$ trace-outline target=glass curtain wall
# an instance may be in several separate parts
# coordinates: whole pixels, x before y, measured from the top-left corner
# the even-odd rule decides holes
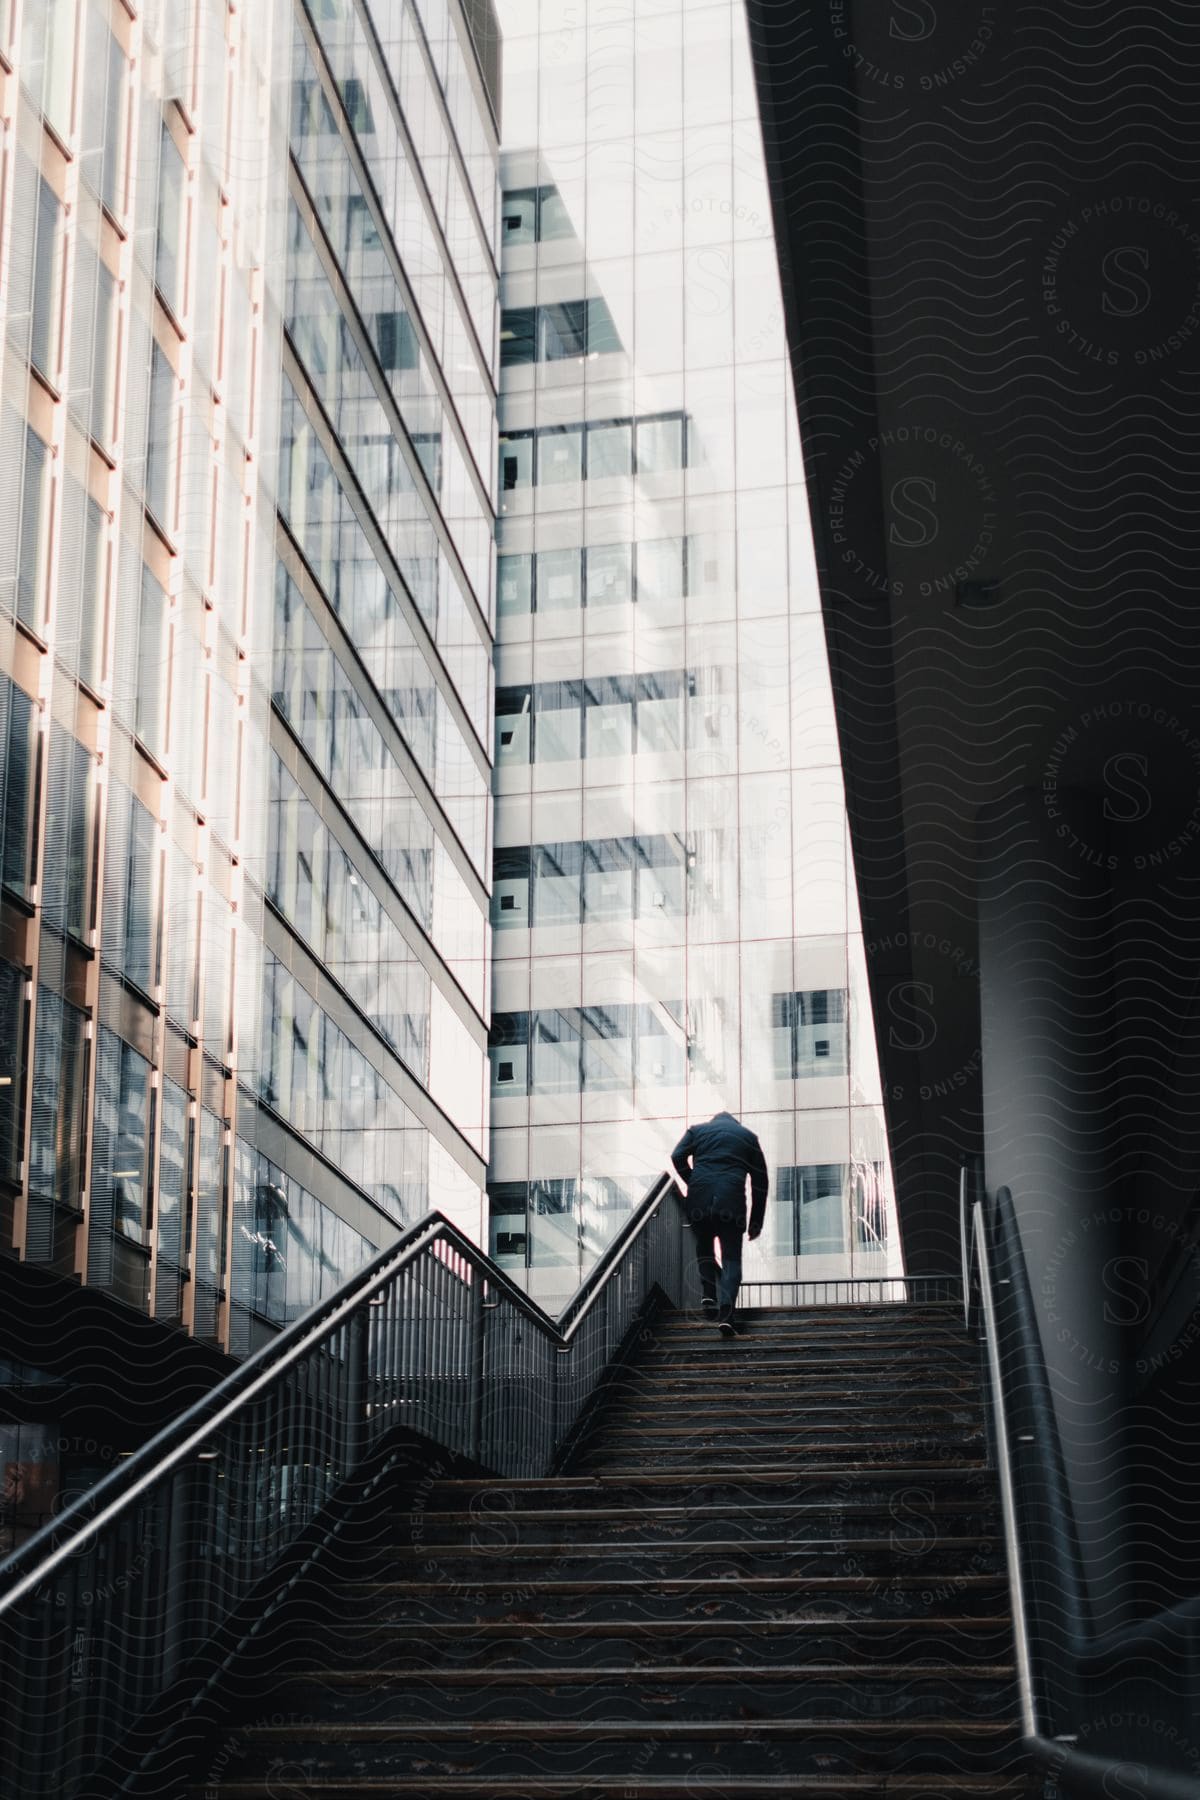
[[[285,1197],[312,1187],[303,1156],[310,1149],[359,1197],[345,1218],[365,1252],[436,1206],[477,1241],[484,1236],[488,1085],[494,511],[496,411],[498,152],[495,124],[462,10],[413,2],[296,1],[290,47],[282,406],[270,667],[271,715],[267,855],[250,882],[263,933],[255,1151],[240,1160],[237,1202],[250,1240],[259,1244],[263,1157],[277,1167],[268,1185]]]
[[[9,68],[0,194],[0,676],[0,1249],[104,1287],[127,1304],[241,1353],[335,1285],[432,1202],[483,1234],[486,1137],[498,203],[496,122],[458,2],[318,0],[16,0],[0,8],[0,57]]]
[[[242,1062],[234,1011],[243,869],[265,843],[266,805],[258,785],[270,715],[266,663],[273,492],[281,333],[283,115],[278,74],[286,44],[287,8],[270,0],[235,14],[217,0],[18,0],[0,13],[0,52],[10,67],[3,150],[0,370],[0,709],[2,1142],[0,1241],[28,1261],[104,1287],[125,1304],[218,1342],[231,1343],[229,1155]]]
[[[674,0],[620,12],[590,0],[567,10],[534,0],[500,0],[505,47],[496,717],[491,1233],[492,1250],[543,1299],[566,1295],[658,1172],[686,1124],[727,1106],[760,1133],[773,1177],[766,1229],[747,1255],[747,1277],[886,1273],[900,1264],[838,754],[744,8],[737,0]]]

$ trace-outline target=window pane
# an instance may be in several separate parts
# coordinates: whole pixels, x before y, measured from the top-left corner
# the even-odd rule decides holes
[[[54,191],[43,178],[39,183],[34,265],[32,324],[30,347],[30,358],[35,367],[52,382],[57,375],[59,234],[60,206]]]
[[[86,12],[86,48],[88,75],[81,85],[81,174],[111,213],[116,211],[119,174],[121,105],[127,62],[122,49],[106,24],[102,9],[91,5]]]
[[[637,916],[641,919],[652,919],[656,917],[683,918],[686,908],[686,871],[682,862],[649,864],[639,863],[637,871]]]
[[[622,345],[611,312],[605,300],[601,298],[592,298],[586,302],[587,314],[586,341],[589,354],[621,351]]]
[[[642,1086],[684,1086],[686,1078],[686,1057],[683,1031],[678,1027],[671,1028],[663,1014],[669,1009],[665,1006],[659,1011],[648,1004],[638,1007],[639,1033],[637,1049],[637,1079]]]
[[[538,612],[580,607],[582,602],[581,563],[581,550],[573,548],[538,552],[537,560],[537,582],[536,603]]]
[[[683,422],[680,417],[639,420],[637,428],[637,468],[639,475],[680,469],[683,465]]]
[[[44,623],[48,476],[49,462],[47,448],[36,434],[26,426],[25,435],[25,458],[17,589],[17,614],[23,623],[40,632]]]
[[[44,918],[57,929],[83,938],[90,923],[88,881],[93,804],[92,761],[87,749],[55,722],[51,727],[47,782],[47,815],[42,898]]]
[[[529,688],[499,689],[496,698],[496,764],[522,765],[529,762],[531,739],[531,692]]]
[[[537,233],[537,189],[513,190],[503,195],[501,213],[501,253],[505,247],[534,243]]]
[[[576,683],[544,683],[538,688],[534,738],[534,761],[539,764],[567,760],[578,760],[581,755],[581,695]]]
[[[609,1008],[592,1007],[583,1009],[583,1086],[590,1091],[611,1091],[632,1088],[634,1068],[634,1049],[632,1026],[635,1009],[627,1006],[616,1006]]]
[[[533,905],[534,923],[538,925],[578,924],[580,917],[580,874],[576,858],[568,854],[569,846],[540,846],[536,850],[533,889]]]
[[[0,769],[0,877],[5,885],[25,897],[28,893],[30,868],[32,783],[36,751],[36,709],[31,699],[5,678],[0,677],[0,749],[4,752],[3,765]]]
[[[148,992],[157,980],[158,945],[158,829],[151,813],[135,799],[131,807],[127,881],[127,929],[124,966],[125,975]]]
[[[580,427],[545,430],[538,437],[538,484],[549,484],[579,481],[582,477],[583,433]]]
[[[683,538],[643,541],[637,545],[637,586],[639,603],[679,599],[683,592]]]
[[[537,313],[534,307],[510,309],[503,311],[501,317],[500,348],[502,367],[532,363],[536,358],[536,327]]]
[[[632,547],[628,544],[591,545],[586,551],[587,605],[592,606],[628,602],[632,597]]]
[[[181,156],[164,121],[161,129],[158,204],[158,233],[155,281],[160,294],[172,311],[178,315],[182,309],[184,167]]]
[[[174,449],[173,438],[173,407],[175,380],[170,364],[159,346],[154,344],[152,355],[145,497],[147,506],[164,530],[169,527],[168,510]]]
[[[541,309],[543,360],[562,360],[584,355],[587,349],[587,303],[583,301],[550,303]]]
[[[589,703],[586,710],[586,756],[590,759],[607,756],[633,754],[633,701],[606,701],[602,703]]]
[[[154,755],[161,757],[164,753],[168,680],[167,637],[167,597],[147,567],[143,569],[139,622],[136,712],[136,732]]]
[[[21,78],[27,84],[36,104],[61,137],[66,138],[70,132],[70,107],[74,53],[75,0],[34,0],[22,10],[23,35],[21,65]]]
[[[580,1084],[580,1041],[577,1027],[561,1011],[538,1012],[534,1017],[532,1052],[531,1091],[535,1093],[556,1093],[578,1091]]]
[[[528,613],[532,608],[532,582],[533,562],[531,554],[524,553],[516,555],[502,555],[497,558],[497,578],[498,609],[501,614],[515,614]]]
[[[25,979],[23,970],[6,961],[0,961],[0,1173],[12,1180],[17,1177],[21,1153],[24,1059]]]
[[[85,1015],[50,991],[39,986],[37,994],[36,1037],[34,1055],[29,1183],[31,1192],[77,1208],[82,1190],[83,1109],[86,1074]]]
[[[499,448],[500,465],[499,470],[501,491],[510,491],[533,485],[533,453],[534,441],[532,432],[501,437]]]
[[[637,748],[639,752],[665,752],[679,749],[682,742],[682,692],[679,676],[665,677],[647,675],[640,679],[636,710],[637,732]]]
[[[633,873],[627,845],[620,841],[585,845],[584,854],[584,916],[589,923],[604,920],[631,919],[633,915]]]
[[[554,187],[543,187],[540,191],[538,234],[542,242],[574,235],[572,223],[559,191]]]
[[[588,426],[588,479],[595,479],[610,476],[629,476],[632,472],[632,426],[629,422]]]

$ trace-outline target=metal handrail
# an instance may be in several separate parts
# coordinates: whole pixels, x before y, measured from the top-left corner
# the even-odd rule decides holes
[[[963,1236],[964,1304],[968,1325],[982,1313],[996,1471],[999,1482],[1006,1561],[1012,1609],[1015,1659],[1024,1747],[1057,1791],[1107,1800],[1118,1778],[1121,1792],[1147,1800],[1195,1800],[1195,1781],[1169,1769],[1080,1750],[1078,1733],[1069,1729],[1054,1731],[1055,1724],[1070,1726],[1071,1719],[1054,1719],[1040,1689],[1047,1685],[1049,1668],[1031,1623],[1025,1547],[1022,1536],[1017,1473],[1012,1448],[1011,1406],[1004,1371],[984,1195],[976,1199],[968,1214],[963,1202],[967,1176],[964,1168],[960,1197]],[[1075,1620],[1067,1653],[1076,1665],[1087,1653]],[[1056,1444],[1041,1444],[1037,1467],[1042,1470],[1059,1455]],[[1063,1590],[1072,1587],[1076,1571],[1063,1567],[1053,1570]],[[1051,1503],[1068,1503],[1051,1488]],[[1019,1244],[1009,1247],[1019,1257]],[[1064,1529],[1073,1521],[1061,1520]]]
[[[972,1244],[980,1281],[998,1478],[1000,1486],[1005,1550],[1010,1589],[1016,1665],[1023,1731],[1027,1738],[1042,1737],[1041,1713],[1034,1687],[1021,1547],[1019,1538],[1006,1403],[1000,1361],[990,1263],[981,1201],[976,1201],[972,1210]],[[964,1250],[964,1280],[967,1265]]]
[[[227,1664],[262,1622],[237,1623],[293,1547],[334,1531],[332,1502],[348,1481],[370,1479],[398,1426],[501,1476],[544,1474],[653,1292],[681,1300],[683,1230],[672,1183],[665,1175],[657,1181],[556,1321],[441,1213],[431,1212],[330,1297],[279,1335],[0,1564],[0,1639],[7,1680],[0,1696],[0,1738],[8,1764],[2,1794],[54,1793],[60,1800],[116,1782],[121,1748],[144,1717],[175,1699],[185,1706],[197,1697],[195,1674],[219,1637]]]

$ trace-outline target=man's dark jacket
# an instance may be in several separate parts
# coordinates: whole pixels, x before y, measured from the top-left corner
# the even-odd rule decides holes
[[[720,1112],[712,1119],[688,1128],[672,1153],[672,1162],[687,1191],[684,1209],[689,1218],[717,1217],[745,1221],[745,1178],[750,1175],[752,1196],[750,1220],[751,1233],[761,1231],[768,1192],[768,1170],[758,1137],[727,1112]]]

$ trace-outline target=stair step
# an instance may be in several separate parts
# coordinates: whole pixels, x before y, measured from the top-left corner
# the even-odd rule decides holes
[[[852,1429],[863,1424],[869,1431],[897,1419],[896,1395],[868,1400],[860,1394],[811,1403],[811,1398],[782,1389],[776,1397],[754,1396],[753,1419],[801,1423],[816,1428]],[[745,1424],[747,1416],[746,1402],[736,1406],[724,1399],[706,1402],[698,1395],[674,1396],[612,1393],[600,1421],[605,1427],[614,1423],[648,1429],[684,1427],[689,1420],[702,1424]],[[963,1395],[954,1399],[927,1397],[908,1400],[916,1416],[972,1426],[982,1417],[982,1402],[976,1397]]]
[[[901,1560],[909,1572],[928,1582],[963,1573],[998,1573],[1002,1565],[1003,1545],[996,1539],[910,1539],[900,1546],[893,1539],[856,1541],[851,1548],[844,1540],[677,1544],[612,1542],[599,1545],[540,1543],[495,1547],[430,1543],[377,1553],[370,1574],[381,1580],[389,1568],[401,1574],[409,1561],[443,1581],[475,1585],[483,1578],[512,1584],[526,1584],[532,1572],[552,1567],[555,1578],[587,1580],[616,1576],[626,1579],[743,1579],[751,1576],[813,1578],[841,1569],[860,1576],[887,1577]]]
[[[650,1377],[640,1371],[635,1378],[614,1374],[607,1389],[611,1399],[654,1407],[664,1399],[701,1406],[707,1402],[744,1406],[748,1391],[767,1404],[803,1404],[832,1401],[843,1406],[889,1406],[897,1399],[909,1400],[913,1407],[928,1404],[982,1404],[982,1388],[974,1374],[931,1381],[905,1381],[904,1375],[878,1375],[874,1381],[838,1381],[837,1373],[758,1372],[751,1387],[740,1370],[696,1370],[679,1370]]]
[[[963,1670],[953,1664],[918,1670],[907,1663],[873,1668],[808,1662],[765,1668],[725,1665],[546,1667],[530,1671],[494,1668],[425,1670],[373,1666],[347,1670],[316,1670],[296,1673],[270,1706],[291,1716],[398,1724],[430,1720],[597,1718],[632,1720],[685,1716],[810,1719],[834,1716],[891,1721],[940,1718],[1012,1720],[1017,1705],[1012,1667],[985,1664]]]
[[[572,1775],[583,1778],[626,1772],[632,1763],[641,1773],[667,1775],[715,1761],[728,1773],[755,1776],[780,1773],[863,1774],[878,1770],[912,1773],[1011,1772],[1019,1757],[1019,1727],[1011,1720],[928,1719],[880,1721],[835,1717],[802,1720],[731,1717],[696,1719],[503,1719],[405,1722],[293,1721],[249,1727],[244,1734],[243,1767],[268,1772],[281,1753],[305,1778],[430,1775]]]
[[[703,1359],[706,1364],[717,1358],[724,1363],[813,1364],[813,1368],[834,1368],[860,1370],[920,1370],[924,1372],[976,1373],[979,1368],[979,1345],[926,1345],[917,1339],[908,1343],[824,1343],[810,1337],[758,1337],[752,1326],[730,1337],[712,1324],[692,1336],[669,1341],[659,1340],[643,1349],[638,1362],[649,1374],[676,1364],[687,1366]]]
[[[969,1421],[960,1415],[938,1418],[936,1431],[931,1423],[923,1432],[917,1422],[899,1421],[886,1415],[872,1423],[847,1413],[837,1418],[814,1419],[802,1408],[794,1405],[787,1416],[766,1417],[756,1406],[753,1415],[719,1419],[702,1410],[693,1410],[688,1417],[673,1423],[673,1416],[655,1420],[644,1417],[629,1419],[606,1415],[598,1419],[590,1442],[620,1439],[688,1438],[699,1431],[721,1436],[755,1434],[767,1437],[804,1435],[817,1440],[826,1437],[837,1440],[856,1435],[867,1442],[886,1437],[890,1429],[893,1438],[905,1442],[910,1436],[965,1438],[968,1442],[981,1435],[978,1411]],[[922,1422],[930,1417],[928,1410],[922,1414]]]
[[[999,1521],[998,1507],[973,1498],[934,1498],[931,1490],[903,1491],[896,1497],[871,1501],[838,1499],[831,1503],[757,1499],[749,1506],[731,1503],[666,1505],[529,1507],[517,1511],[502,1503],[449,1511],[402,1511],[394,1523],[395,1542],[419,1557],[431,1543],[477,1545],[484,1550],[527,1542],[578,1543],[584,1535],[591,1546],[637,1540],[684,1544],[709,1540],[717,1531],[724,1541],[751,1543],[786,1532],[793,1543],[835,1536],[849,1542],[878,1531],[881,1522],[904,1553],[941,1533],[961,1532],[968,1523],[987,1536],[995,1536]]]
[[[985,1463],[938,1457],[891,1462],[885,1459],[859,1461],[850,1454],[841,1463],[826,1449],[818,1468],[797,1459],[789,1465],[781,1456],[772,1461],[740,1459],[717,1474],[712,1473],[711,1455],[692,1476],[700,1490],[708,1492],[747,1488],[756,1481],[806,1484],[810,1486],[830,1485],[851,1479],[868,1482],[984,1476],[987,1472]],[[621,1466],[612,1467],[605,1463],[602,1478],[605,1484],[644,1484],[650,1488],[680,1482],[682,1471],[677,1467],[663,1467],[659,1459],[649,1468],[627,1461]]]
[[[443,1582],[384,1582],[356,1584],[350,1596],[361,1620],[411,1625],[442,1622],[453,1616],[477,1621],[517,1619],[534,1629],[544,1621],[619,1620],[631,1615],[679,1621],[753,1618],[768,1604],[779,1618],[803,1611],[805,1616],[905,1618],[937,1606],[942,1615],[1008,1613],[1008,1592],[1005,1578],[997,1573],[949,1573],[933,1577],[824,1575],[724,1579],[651,1576],[551,1580]]]
[[[801,1609],[788,1619],[758,1615],[749,1619],[654,1619],[639,1615],[617,1619],[540,1621],[534,1630],[526,1619],[427,1622],[415,1634],[408,1622],[381,1624],[360,1618],[328,1621],[329,1661],[336,1668],[400,1660],[413,1667],[559,1667],[566,1661],[588,1668],[618,1659],[643,1666],[676,1666],[682,1655],[689,1661],[743,1662],[752,1669],[807,1660],[858,1662],[865,1668],[902,1659],[947,1662],[963,1667],[1007,1660],[1012,1650],[1011,1623],[1006,1615],[967,1614],[949,1619],[927,1611],[904,1619],[829,1617]]]
[[[841,1325],[830,1327],[815,1325],[806,1319],[797,1325],[777,1324],[741,1311],[739,1324],[756,1343],[807,1343],[811,1345],[836,1345],[840,1348],[879,1350],[894,1345],[906,1348],[916,1345],[933,1350],[961,1350],[972,1347],[973,1339],[961,1328],[938,1327],[934,1330],[922,1330],[918,1326],[872,1330]],[[705,1314],[671,1325],[656,1325],[648,1339],[656,1345],[676,1345],[700,1336],[707,1337],[716,1327],[716,1318]]]
[[[982,1427],[952,1426],[922,1429],[918,1426],[881,1426],[873,1432],[863,1427],[825,1425],[809,1427],[796,1422],[774,1422],[751,1419],[732,1425],[634,1426],[600,1420],[581,1454],[592,1464],[619,1454],[668,1453],[735,1455],[739,1461],[747,1452],[788,1455],[799,1451],[828,1460],[847,1456],[862,1461],[901,1454],[927,1457],[955,1449],[973,1450],[985,1443]]]
[[[543,1487],[503,1481],[486,1488],[471,1480],[430,1489],[425,1497],[432,1510],[456,1510],[455,1503],[519,1516],[526,1509],[546,1510],[557,1502],[574,1510],[635,1509],[668,1504],[705,1512],[722,1503],[749,1512],[768,1501],[804,1506],[818,1504],[837,1510],[857,1502],[886,1503],[891,1500],[911,1510],[930,1510],[942,1499],[995,1505],[993,1477],[981,1462],[967,1465],[852,1464],[816,1466],[801,1459],[781,1468],[741,1466],[715,1475],[708,1471],[625,1469],[578,1473],[554,1479]]]
[[[812,1800],[893,1800],[898,1795],[911,1800],[1025,1800],[1036,1792],[1030,1777],[1017,1775],[801,1775],[733,1776],[719,1768],[697,1768],[686,1776],[588,1775],[586,1786],[588,1800],[766,1800],[793,1795]],[[579,1780],[534,1774],[512,1779],[494,1776],[475,1779],[450,1776],[322,1778],[304,1776],[302,1787],[283,1787],[278,1779],[222,1779],[219,1792],[230,1800],[324,1800],[355,1800],[359,1796],[386,1796],[388,1800],[581,1800]],[[212,1800],[212,1783],[187,1790],[188,1800]]]
[[[746,1335],[726,1341],[700,1313],[661,1318],[644,1335],[637,1358],[614,1372],[568,1470],[548,1478],[398,1481],[386,1508],[337,1550],[311,1624],[312,1666],[283,1672],[258,1722],[242,1726],[205,1800],[417,1800],[762,1800],[783,1794],[841,1800],[1011,1800],[1034,1792],[1020,1745],[1011,1620],[994,1474],[987,1466],[979,1350],[953,1303],[746,1311]]]

